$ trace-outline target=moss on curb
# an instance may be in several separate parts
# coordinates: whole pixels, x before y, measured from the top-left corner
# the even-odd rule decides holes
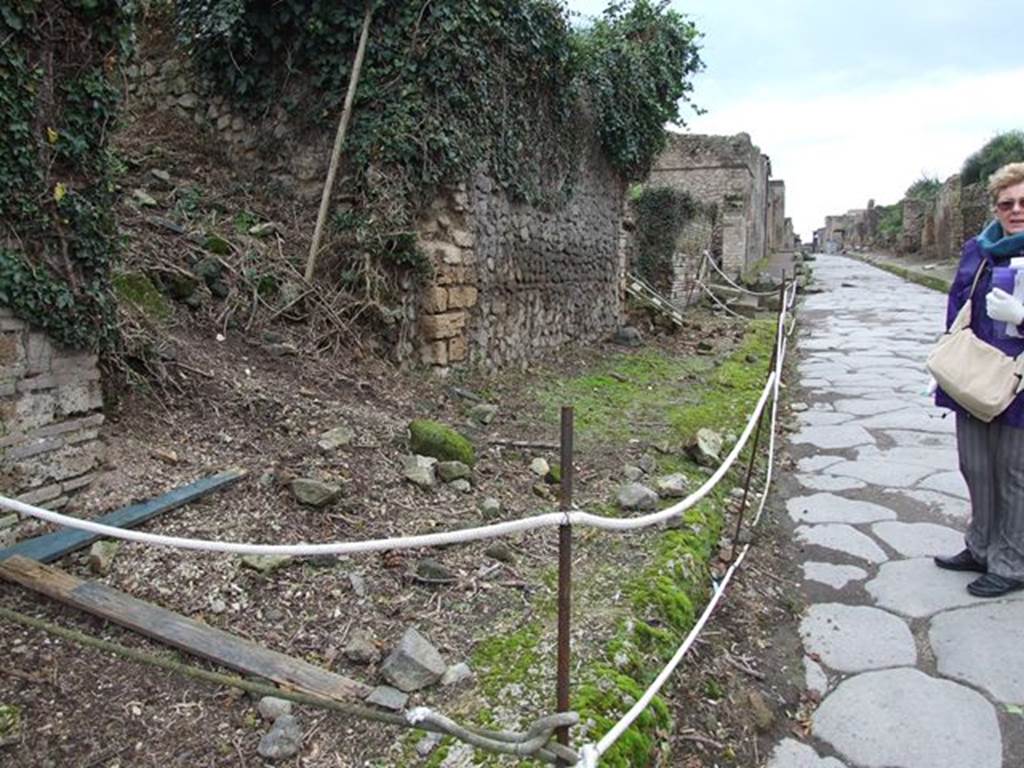
[[[849,257],[883,270],[924,287],[944,293],[948,293],[951,286],[950,281],[936,275],[923,274],[909,268],[881,261],[872,261],[856,255],[845,254]]]
[[[432,457],[442,461],[460,461],[471,467],[475,464],[475,451],[470,441],[454,429],[435,421],[427,420],[414,420],[409,424],[410,440],[410,450],[415,454]]]

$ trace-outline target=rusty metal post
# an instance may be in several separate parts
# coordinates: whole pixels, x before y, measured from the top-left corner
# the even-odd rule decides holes
[[[559,529],[558,623],[556,696],[558,713],[570,711],[570,647],[571,611],[572,525],[564,524]],[[571,510],[573,487],[573,407],[564,405],[561,410],[561,441],[560,511]],[[559,743],[568,747],[569,743],[568,727],[561,727],[556,732]],[[569,765],[561,760],[558,765]]]
[[[770,406],[771,400],[770,398],[759,416],[745,478],[743,491],[737,516],[737,520],[730,553],[730,564],[735,558],[740,534],[748,499],[750,486],[765,412]],[[785,272],[783,270],[783,279],[780,289],[780,301],[779,318],[775,336],[769,368],[769,373],[780,373],[776,370],[778,351],[778,341],[780,334],[784,332],[783,326],[784,318],[782,311],[785,304],[786,283]]]

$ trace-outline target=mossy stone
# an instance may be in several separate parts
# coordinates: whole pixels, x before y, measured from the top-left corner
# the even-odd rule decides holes
[[[469,440],[457,431],[436,421],[426,420],[414,420],[409,424],[410,440],[410,451],[415,454],[432,457],[442,461],[460,461],[471,468],[475,463],[475,451]]]
[[[112,279],[115,294],[119,302],[131,304],[151,319],[158,320],[165,320],[171,316],[171,310],[166,300],[147,275],[137,272],[116,273]]]

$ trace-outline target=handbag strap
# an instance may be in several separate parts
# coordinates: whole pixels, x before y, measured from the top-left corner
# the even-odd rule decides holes
[[[987,257],[983,257],[976,272],[967,298],[955,317],[947,333],[956,333],[970,327],[972,312],[972,299],[978,284],[988,262]]]
[[[983,257],[975,274],[967,300],[970,301],[973,297],[974,293],[986,266],[988,266],[988,258],[987,257]]]

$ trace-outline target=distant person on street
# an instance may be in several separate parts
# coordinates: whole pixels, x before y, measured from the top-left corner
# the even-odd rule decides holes
[[[984,574],[966,586],[971,594],[980,597],[997,597],[1024,587],[1024,393],[1019,394],[1005,411],[988,423],[973,417],[940,388],[936,393],[936,405],[955,410],[959,465],[969,490],[972,513],[966,534],[966,548],[956,555],[935,557],[935,565],[948,570],[973,571]],[[992,284],[993,268],[1020,266],[1024,285],[1024,261],[1011,263],[1011,259],[1024,257],[1024,163],[1011,163],[994,172],[987,184],[996,217],[982,232],[965,243],[949,296],[946,320],[947,330],[966,301],[979,268],[983,269],[972,305],[971,328],[975,335],[1013,358],[1024,353],[1024,304],[1016,297]]]

